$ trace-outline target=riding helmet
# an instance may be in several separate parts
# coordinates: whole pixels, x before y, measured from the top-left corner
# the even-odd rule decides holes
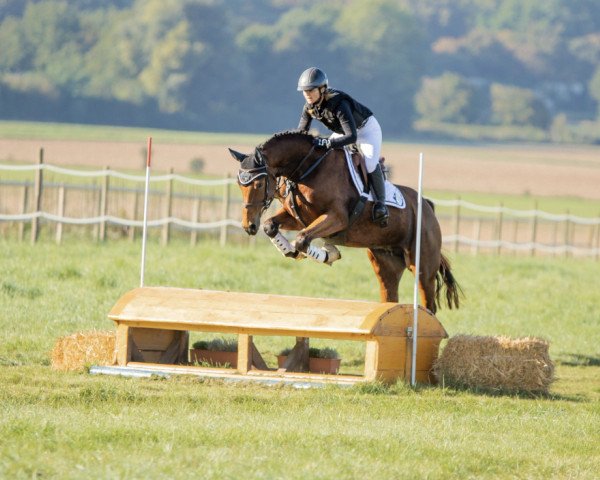
[[[297,90],[300,91],[311,90],[311,89],[323,86],[327,86],[328,82],[328,78],[324,72],[318,68],[312,67],[305,70],[301,75],[298,81],[298,85]]]

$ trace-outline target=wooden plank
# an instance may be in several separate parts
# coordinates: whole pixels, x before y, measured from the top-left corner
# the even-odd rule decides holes
[[[252,367],[252,357],[253,343],[251,335],[243,334],[238,335],[238,354],[237,369],[242,373],[247,373]]]
[[[151,363],[135,362],[129,362],[124,369],[130,369],[134,371],[139,368],[149,372],[198,375],[228,380],[248,381],[257,380],[261,381],[286,382],[296,381],[305,383],[324,384],[353,385],[365,381],[364,377],[348,375],[336,375],[316,374],[297,372],[285,372],[281,373],[256,370],[252,370],[244,375],[237,373],[231,369],[227,369],[208,367],[169,365],[164,365]]]
[[[34,193],[34,212],[40,212],[42,206],[43,184],[43,172],[42,167],[44,163],[44,149],[40,148],[39,155],[38,164],[40,168],[35,172]],[[31,243],[32,245],[36,243],[39,236],[40,221],[38,217],[33,217],[31,223]]]
[[[58,190],[57,211],[57,216],[62,219],[64,217],[65,209],[65,189],[64,185],[60,185]],[[55,240],[58,245],[62,244],[63,222],[59,220],[56,223],[56,227]]]
[[[375,335],[383,337],[395,336],[396,337],[406,337],[408,334],[408,329],[413,327],[413,305],[399,304],[382,315],[374,325],[371,330]],[[419,307],[418,314],[418,337],[424,337],[447,338],[447,333],[436,317],[423,307]],[[374,323],[371,318],[365,320],[365,324],[368,322]],[[381,313],[374,311],[374,315]]]
[[[376,337],[368,333],[358,332],[348,332],[341,330],[327,331],[329,330],[303,329],[289,329],[274,325],[268,324],[261,326],[254,326],[242,327],[205,324],[198,322],[193,322],[189,323],[181,322],[143,320],[139,321],[131,320],[116,320],[117,325],[125,325],[135,328],[143,328],[191,331],[199,331],[209,333],[236,334],[244,334],[266,336],[292,336],[297,337],[308,336],[311,338],[323,338],[335,340],[345,340],[364,341]]]
[[[115,349],[115,354],[118,365],[125,366],[130,359],[129,334],[129,327],[120,323],[117,327]]]
[[[306,297],[248,293],[242,292],[230,292],[162,287],[145,287],[132,290],[126,294],[126,303],[114,307],[110,314],[127,314],[127,309],[135,310],[137,305],[145,309],[156,308],[159,312],[161,306],[171,308],[176,304],[183,309],[196,307],[199,303],[217,311],[233,311],[264,310],[272,314],[282,313],[289,314],[291,307],[298,308],[301,312],[309,314],[336,315],[342,315],[360,318],[361,322],[370,313],[383,305],[396,306],[396,303],[384,304],[373,302],[346,300],[322,299]],[[236,302],[224,305],[224,300]]]
[[[109,318],[120,321],[139,321],[162,322],[169,324],[192,325],[196,323],[205,326],[264,329],[267,324],[275,331],[280,330],[307,332],[340,332],[360,334],[367,334],[371,332],[362,326],[366,316],[373,314],[374,310],[383,312],[398,305],[346,300],[315,299],[304,297],[283,296],[260,294],[238,293],[158,287],[147,287],[134,290],[125,294],[110,311]]]
[[[146,328],[131,328],[129,334],[133,339],[135,343],[140,349],[147,350],[166,351],[173,341],[175,334],[174,330],[161,330]]]
[[[379,380],[385,382],[392,382],[404,376],[406,342],[406,338],[394,337],[382,337],[374,341],[367,342],[367,346],[365,358],[365,378],[371,381]]]

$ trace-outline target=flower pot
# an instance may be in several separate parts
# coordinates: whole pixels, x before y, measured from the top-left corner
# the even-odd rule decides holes
[[[238,352],[205,350],[199,349],[190,349],[190,361],[193,363],[208,363],[214,366],[224,367],[227,365],[233,368],[237,368],[237,353]]]
[[[337,374],[339,370],[341,359],[329,358],[319,358],[309,357],[309,369],[311,373],[333,374]]]
[[[287,355],[279,355],[277,356],[278,364],[278,368],[283,368],[286,360],[287,360]]]
[[[337,374],[339,370],[341,359],[337,359],[321,358],[309,357],[309,371],[312,373]],[[287,355],[277,355],[278,365],[279,368],[283,368],[284,364],[287,359]]]

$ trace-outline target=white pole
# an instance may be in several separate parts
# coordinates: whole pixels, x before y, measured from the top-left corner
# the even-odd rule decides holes
[[[142,245],[141,272],[140,283],[140,287],[144,286],[145,265],[146,249],[147,225],[148,204],[149,190],[149,186],[151,163],[151,157],[152,137],[148,137],[146,171],[145,186],[144,205],[143,222]]]
[[[415,387],[416,381],[417,340],[418,338],[418,314],[419,304],[418,300],[419,292],[420,262],[421,238],[422,208],[422,192],[423,162],[423,153],[420,153],[419,162],[418,196],[417,222],[417,226],[415,262],[415,269],[414,273],[415,279],[413,301],[413,336],[412,351],[411,374],[411,385]]]

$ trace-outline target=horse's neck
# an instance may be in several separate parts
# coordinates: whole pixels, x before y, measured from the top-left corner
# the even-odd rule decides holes
[[[298,168],[306,159],[311,149],[310,145],[303,145],[295,144],[292,149],[281,148],[276,156],[275,160],[271,161],[269,166],[271,167],[277,176],[289,177],[295,173]]]

